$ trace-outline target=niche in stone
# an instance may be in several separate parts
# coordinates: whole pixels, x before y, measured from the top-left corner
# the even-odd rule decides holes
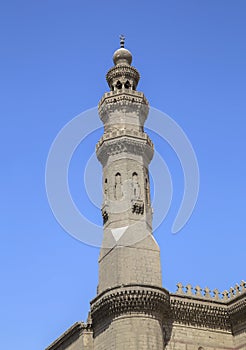
[[[138,174],[135,172],[133,172],[132,177],[132,188],[133,194],[132,198],[137,199],[141,198],[140,197],[140,186],[138,182]]]
[[[117,89],[122,89],[122,83],[119,81],[117,81],[116,86]]]
[[[150,205],[150,191],[149,182],[147,178],[145,180],[145,188],[146,204],[149,205]]]
[[[121,175],[118,171],[115,176],[115,198],[116,200],[120,200],[122,197],[122,184]]]

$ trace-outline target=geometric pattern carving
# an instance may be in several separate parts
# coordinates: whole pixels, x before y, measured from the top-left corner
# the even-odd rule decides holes
[[[139,119],[142,127],[146,119],[149,111],[149,106],[148,102],[146,98],[142,92],[134,91],[127,91],[124,89],[122,89],[122,92],[115,92],[113,91],[105,93],[100,101],[98,106],[98,110],[100,117],[104,124],[108,124],[107,123],[109,116],[113,114],[117,111],[126,112],[130,113]]]
[[[243,329],[245,332],[246,324],[246,294],[245,294],[241,296],[240,296],[236,299],[235,299],[228,304],[228,311],[230,318],[231,321],[233,334],[235,334],[242,331]]]
[[[119,137],[125,136],[129,137],[136,138],[141,141],[148,144],[153,150],[154,148],[152,141],[146,133],[130,129],[122,129],[120,130],[115,130],[111,132],[107,132],[103,134],[103,135],[99,141],[96,146],[96,150],[106,141],[108,141],[112,139],[119,139]]]
[[[135,83],[135,87],[136,87],[140,78],[139,71],[138,73],[137,69],[129,65],[122,65],[118,64],[110,69],[107,74],[106,77],[106,79],[110,87],[112,85],[112,81],[119,78],[123,76],[128,79],[133,79]]]
[[[119,138],[111,139],[107,140],[103,139],[103,143],[99,141],[99,144],[96,150],[97,152],[97,157],[103,165],[107,162],[108,158],[113,155],[117,155],[123,153],[132,154],[136,156],[143,156],[148,164],[153,156],[153,147],[152,143],[150,143],[148,138],[144,139],[138,139],[133,137],[127,136],[122,136]]]
[[[211,295],[209,288],[202,289],[197,285],[194,289],[189,283],[186,287],[179,283],[177,285],[178,289],[175,294],[170,294],[170,306],[173,318],[173,322],[200,327],[204,327],[212,329],[218,329],[230,331],[234,334],[246,329],[246,284],[243,280],[240,285],[236,284],[234,288],[230,288],[230,292],[226,291],[220,293],[216,288]]]
[[[142,200],[132,200],[132,213],[139,214],[143,215],[144,211],[144,204]]]
[[[91,302],[91,314],[93,326],[100,322],[101,320],[112,319],[123,314],[130,314],[135,312],[149,315],[161,320],[168,312],[170,303],[169,298],[169,293],[164,289],[156,287],[144,285],[128,285],[126,286],[116,287],[100,294]]]
[[[219,329],[228,331],[231,330],[231,325],[229,316],[226,305],[222,303],[215,304],[209,303],[205,301],[190,299],[184,297],[172,295],[170,300],[171,302],[171,308],[174,322],[193,326],[200,327],[204,327],[212,329]]]

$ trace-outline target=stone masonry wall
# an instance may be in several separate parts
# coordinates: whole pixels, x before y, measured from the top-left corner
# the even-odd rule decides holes
[[[230,350],[234,349],[233,338],[232,334],[230,332],[213,330],[209,329],[201,329],[185,325],[174,324],[172,328],[171,338],[166,347],[165,350],[219,350],[221,349],[226,350]]]
[[[161,278],[160,255],[159,248],[154,239],[150,234],[145,239],[130,247],[116,246],[101,258],[99,264],[99,282],[98,293],[99,293],[106,289],[123,284],[130,284],[134,283],[150,285],[161,286]]]
[[[95,337],[94,342],[94,350],[137,350],[135,349],[147,350],[152,349],[159,350],[163,349],[163,340],[162,329],[160,325],[158,320],[148,317],[141,315],[129,315],[127,316],[122,316],[117,318],[99,334]]]

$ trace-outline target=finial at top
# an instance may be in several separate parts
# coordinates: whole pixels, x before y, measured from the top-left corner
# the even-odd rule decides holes
[[[113,60],[115,65],[120,64],[126,65],[125,64],[131,65],[132,60],[132,56],[130,51],[124,48],[125,40],[125,36],[121,34],[120,37],[120,48],[116,50],[113,56]]]
[[[124,48],[125,42],[125,37],[122,33],[120,36],[120,47],[123,48]]]

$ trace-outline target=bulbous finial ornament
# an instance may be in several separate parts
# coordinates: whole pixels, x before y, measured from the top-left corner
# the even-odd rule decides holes
[[[124,47],[125,43],[125,37],[124,35],[120,35],[120,49],[116,50],[113,56],[113,60],[115,65],[122,64],[132,65],[131,64],[132,60],[132,56],[131,52]]]

